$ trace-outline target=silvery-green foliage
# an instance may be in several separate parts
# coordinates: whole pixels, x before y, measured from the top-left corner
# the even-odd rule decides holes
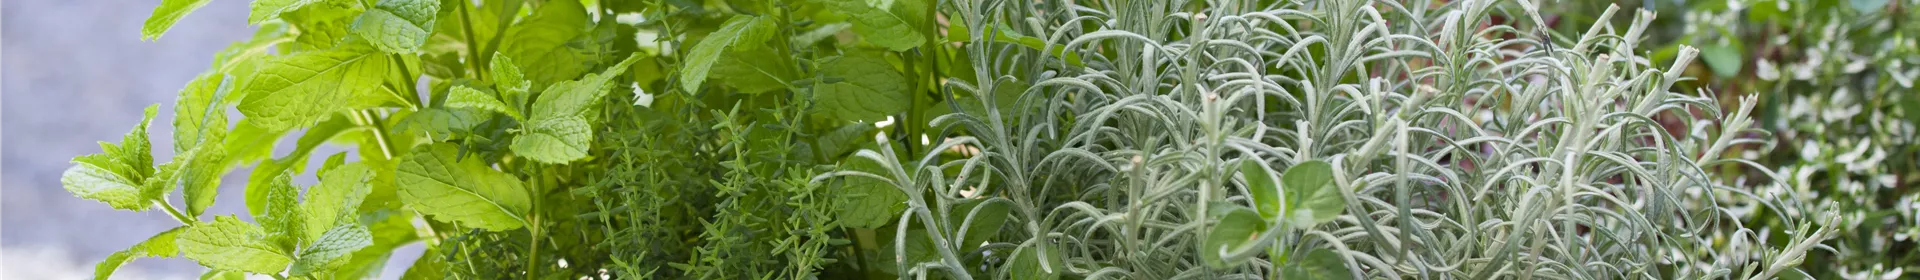
[[[964,279],[1050,279],[1067,276],[1101,279],[1403,278],[1440,279],[1540,278],[1559,279],[1767,279],[1796,272],[1804,254],[1835,233],[1802,208],[1779,212],[1791,229],[1752,228],[1730,218],[1717,196],[1753,196],[1749,190],[1719,180],[1722,166],[1758,166],[1751,160],[1721,157],[1732,147],[1771,147],[1774,143],[1753,125],[1751,97],[1724,109],[1709,93],[1673,91],[1699,52],[1684,46],[1672,62],[1649,60],[1639,43],[1653,13],[1635,13],[1626,27],[1604,24],[1619,11],[1610,9],[1582,34],[1559,34],[1546,29],[1536,3],[1481,1],[1308,1],[949,1],[944,3],[974,75],[945,81],[952,112],[932,120],[946,130],[928,153],[901,155],[881,135],[879,149],[856,154],[883,166],[876,172],[849,170],[822,175],[872,178],[893,185],[909,196],[893,241],[901,273]],[[1339,202],[1303,198],[1310,178],[1331,179]],[[1342,205],[1343,211],[1322,223],[1302,208],[1313,205]],[[978,205],[1007,205],[1006,217],[994,217]],[[1329,173],[1298,172],[1294,169],[1330,162]],[[973,225],[1005,219],[1005,225],[983,233]],[[1772,208],[1800,207],[1783,201],[1760,200]],[[1655,118],[1680,118],[1679,126],[1665,125]]]

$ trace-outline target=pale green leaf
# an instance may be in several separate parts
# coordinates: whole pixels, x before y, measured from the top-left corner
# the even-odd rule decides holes
[[[79,156],[71,161],[76,164],[64,171],[61,177],[62,186],[68,191],[78,197],[103,202],[116,209],[139,211],[149,208],[149,201],[157,200],[162,193],[148,187],[147,181],[155,172],[145,131],[157,109],[157,104],[147,108],[141,121],[133,130],[124,136],[120,144],[101,142],[102,153]]]
[[[1326,249],[1316,248],[1309,252],[1302,258],[1295,259],[1285,264],[1281,269],[1282,279],[1317,279],[1340,280],[1353,279],[1349,268],[1339,254]]]
[[[354,24],[352,32],[367,40],[377,48],[388,53],[411,54],[418,52],[429,37],[440,7],[440,0],[380,0],[373,8],[361,14]]]
[[[515,104],[514,108],[521,108],[517,105],[524,105],[526,101],[526,95],[532,86],[515,62],[504,54],[495,53],[489,65],[489,70],[497,89],[501,91],[502,100]]]
[[[462,85],[455,85],[449,89],[449,93],[444,105],[453,108],[469,108],[502,113],[512,117],[518,120],[524,120],[524,117],[516,110],[496,98],[492,94]]]
[[[526,224],[524,216],[532,207],[527,189],[512,175],[491,169],[480,158],[470,157],[460,160],[455,145],[444,143],[417,147],[400,161],[396,177],[400,199],[408,206],[437,220],[454,223],[463,226],[498,231],[516,229]]]
[[[689,52],[681,72],[681,82],[685,91],[696,92],[707,77],[714,64],[719,61],[721,53],[730,48],[741,50],[753,50],[758,45],[763,44],[777,27],[772,19],[755,16],[738,15],[731,18],[717,30],[709,34],[693,47]]]
[[[905,111],[910,105],[911,99],[906,78],[892,67],[886,60],[875,54],[863,54],[841,57],[826,63],[822,71],[826,76],[842,78],[843,80],[818,86],[814,98],[826,114],[841,120],[858,120],[877,121],[894,114]]]
[[[594,58],[569,46],[569,42],[587,32],[589,20],[584,7],[577,1],[548,1],[541,4],[533,13],[508,29],[499,52],[516,59],[533,88],[542,88],[553,83],[576,78],[590,70],[589,65]]]
[[[1335,186],[1331,165],[1324,161],[1314,160],[1294,165],[1286,170],[1282,178],[1282,190],[1287,197],[1287,215],[1296,228],[1307,227],[1332,220],[1345,210],[1346,201],[1341,193],[1341,188]]]
[[[267,233],[259,226],[242,221],[232,216],[217,216],[213,221],[196,223],[178,237],[177,244],[184,255],[206,267],[219,270],[233,270],[263,274],[275,274],[284,270],[292,260],[287,253],[267,240]]]
[[[1741,70],[1743,66],[1743,51],[1741,47],[1736,45],[1726,45],[1711,45],[1703,46],[1699,49],[1701,57],[1717,77],[1731,77],[1738,74]]]
[[[264,21],[276,18],[281,14],[295,10],[310,4],[325,2],[329,0],[256,0],[251,2],[250,7],[251,12],[248,19],[248,23],[252,25],[259,25]]]
[[[377,99],[384,90],[381,85],[393,68],[388,55],[360,45],[346,45],[334,50],[307,52],[276,59],[253,76],[244,91],[246,96],[238,106],[239,110],[258,126],[269,131],[279,131],[310,126],[333,113],[352,109],[353,105],[367,104],[366,99]]]
[[[372,245],[372,237],[366,228],[356,223],[342,223],[326,231],[301,251],[288,273],[294,276],[305,276],[320,271],[326,271],[346,264],[353,252],[366,247]]]
[[[511,149],[517,154],[532,160],[545,163],[567,163],[584,157],[591,143],[593,131],[584,118],[568,116],[538,119],[524,125],[528,128],[526,133],[516,138],[512,144]]]
[[[151,14],[143,24],[142,31],[143,40],[157,40],[181,18],[208,3],[211,0],[163,0],[160,5],[156,6]]]
[[[234,81],[230,76],[215,72],[200,75],[181,91],[175,105],[173,124],[174,151],[178,153],[193,149],[205,142],[224,142],[229,129],[226,107],[228,94]]]
[[[884,5],[888,3],[870,3],[864,0],[835,0],[827,2],[837,10],[847,14],[854,25],[853,30],[869,42],[896,51],[902,51],[916,47],[926,42],[928,36],[922,32],[928,16],[926,12],[928,3],[924,0],[899,0],[889,1],[892,5],[882,6],[875,6],[875,4]]]
[[[357,210],[368,194],[372,192],[372,186],[376,173],[364,162],[354,162],[343,164],[319,175],[320,182],[308,189],[304,202],[299,205],[304,216],[304,240],[319,240],[323,233],[341,224],[357,223]]]
[[[1236,265],[1245,259],[1223,259],[1223,253],[1227,252],[1244,250],[1249,246],[1256,244],[1260,234],[1267,230],[1268,224],[1253,210],[1242,206],[1223,203],[1218,203],[1210,211],[1210,215],[1218,218],[1218,222],[1212,228],[1202,246],[1201,256],[1207,265],[1217,268],[1223,268]]]
[[[158,257],[162,258],[173,257],[179,254],[178,248],[176,244],[176,236],[188,228],[182,225],[155,235],[144,241],[124,250],[112,254],[95,266],[94,279],[109,279],[110,275],[120,267],[138,258],[149,257]]]
[[[267,184],[265,215],[257,216],[256,220],[266,231],[269,235],[271,240],[279,243],[286,247],[291,247],[306,241],[304,234],[306,221],[300,207],[299,199],[300,189],[291,183],[292,172],[283,172]]]
[[[202,146],[178,155],[175,159],[176,163],[184,162],[183,168],[175,175],[178,179],[168,179],[169,184],[176,181],[184,188],[184,197],[186,205],[186,215],[191,216],[198,216],[215,203],[222,177],[228,172],[232,170],[233,166],[226,158],[225,149],[217,142],[206,142]],[[162,191],[163,194],[171,191]]]

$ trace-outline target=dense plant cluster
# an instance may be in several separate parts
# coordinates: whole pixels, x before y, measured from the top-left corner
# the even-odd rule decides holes
[[[1902,275],[1914,234],[1913,144],[1911,83],[1916,74],[1906,1],[1874,14],[1823,6],[1765,11],[1760,31],[1729,29],[1722,18],[1760,5],[1686,11],[1686,31],[1675,31],[1652,11],[1604,5],[1594,12],[1530,1],[1355,1],[595,0],[255,0],[249,20],[260,31],[221,53],[173,104],[174,159],[156,166],[145,130],[158,106],[121,142],[75,160],[62,182],[74,195],[130,211],[163,210],[184,224],[110,257],[95,272],[100,279],[138,257],[187,257],[209,268],[206,278],[366,278],[390,264],[408,266],[403,279],[888,279],[1344,279],[1353,278],[1746,279]],[[143,32],[151,40],[207,0],[168,0],[159,5]],[[221,187],[244,187],[248,214],[223,216],[205,211]],[[388,260],[394,249],[413,243],[428,248],[418,260]],[[1748,72],[1737,49],[1752,45],[1769,50]],[[221,183],[220,176],[248,165],[247,183]],[[352,148],[316,161],[315,148],[330,143]],[[1801,268],[1812,260],[1842,260],[1838,268]],[[309,172],[317,185],[292,184]]]

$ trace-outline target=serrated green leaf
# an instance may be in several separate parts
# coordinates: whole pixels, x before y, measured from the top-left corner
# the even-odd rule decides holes
[[[511,147],[516,154],[544,163],[567,163],[584,157],[591,144],[592,136],[591,123],[595,114],[590,114],[589,109],[600,102],[610,89],[608,81],[627,70],[640,56],[634,55],[600,73],[590,74],[578,80],[556,83],[541,94],[533,106],[531,119],[525,123],[526,133],[515,139]]]
[[[251,122],[269,131],[280,131],[311,126],[336,112],[345,111],[381,98],[382,84],[392,68],[387,55],[361,45],[345,45],[334,50],[307,52],[277,59],[267,65],[251,78],[245,91],[246,96],[237,107]]]
[[[381,0],[371,9],[360,15],[353,25],[352,32],[368,40],[373,46],[387,53],[410,54],[417,53],[430,36],[441,3],[437,0]]]
[[[1287,215],[1296,228],[1308,227],[1335,219],[1345,210],[1346,200],[1341,194],[1342,190],[1334,184],[1331,164],[1318,160],[1312,160],[1289,167],[1282,176],[1282,190],[1287,197]]]
[[[771,49],[763,48],[758,50],[748,51],[731,51],[712,67],[710,72],[725,85],[744,93],[760,93],[788,88],[788,82],[796,79],[798,75],[791,70],[791,62],[786,55],[775,55]]]
[[[1281,268],[1281,279],[1325,279],[1334,280],[1353,279],[1349,269],[1337,253],[1326,249],[1316,248],[1309,252],[1303,257],[1287,263]]]
[[[1261,217],[1268,220],[1276,219],[1282,216],[1282,211],[1290,201],[1283,201],[1279,183],[1279,178],[1256,159],[1242,160],[1240,168],[1240,173],[1246,181],[1250,199]]]
[[[927,35],[922,32],[922,24],[927,22],[927,2],[923,0],[899,0],[889,1],[890,5],[886,3],[877,3],[885,6],[879,6],[864,0],[828,0],[829,5],[849,16],[849,20],[854,24],[853,30],[869,42],[896,51],[902,51],[919,46],[928,40]]]
[[[837,201],[837,218],[843,226],[853,228],[877,228],[887,223],[905,209],[906,195],[901,190],[886,182],[867,177],[851,176],[845,178],[838,190],[834,191]],[[879,164],[864,158],[849,158],[845,164],[847,170],[860,171],[877,174],[886,174]]]
[[[1267,229],[1268,225],[1259,215],[1256,211],[1242,206],[1223,203],[1215,204],[1214,209],[1210,209],[1210,216],[1217,217],[1219,221],[1212,228],[1202,246],[1201,257],[1207,265],[1216,268],[1224,268],[1235,265],[1245,259],[1223,259],[1222,253],[1226,252],[1243,250],[1252,244],[1256,244],[1258,236]]]
[[[78,156],[71,161],[76,164],[64,171],[61,177],[62,186],[77,197],[102,202],[116,209],[139,211],[150,208],[149,202],[158,199],[159,193],[148,187],[147,180],[154,175],[155,171],[149,151],[150,144],[147,139],[146,128],[157,110],[158,104],[147,107],[141,121],[133,130],[124,136],[120,144],[101,142],[103,153]]]
[[[585,119],[578,117],[569,116],[539,119],[525,124],[528,128],[527,133],[520,136],[512,143],[511,149],[517,154],[532,160],[545,163],[567,163],[584,157],[592,140],[592,131]]]
[[[265,215],[267,194],[270,188],[258,187],[271,185],[273,180],[282,173],[289,172],[297,174],[303,171],[307,164],[310,153],[321,145],[334,138],[347,132],[360,129],[344,117],[335,117],[321,123],[305,131],[297,141],[295,149],[289,154],[280,158],[262,162],[254,167],[249,176],[248,185],[244,192],[249,214],[256,216]]]
[[[323,233],[341,224],[357,223],[357,211],[367,195],[372,192],[372,186],[376,173],[364,162],[354,162],[343,164],[319,175],[320,182],[308,189],[304,202],[299,205],[304,216],[304,240],[319,240]]]
[[[289,12],[311,4],[324,2],[329,0],[255,0],[250,3],[250,14],[248,20],[249,25],[259,25],[264,21],[277,18],[283,13]]]
[[[357,223],[342,223],[327,230],[301,252],[289,271],[292,276],[305,276],[318,271],[326,271],[346,264],[353,252],[366,247],[372,245],[372,238],[368,230]]]
[[[219,142],[208,142],[202,146],[178,155],[175,159],[176,163],[185,162],[184,167],[176,173],[177,179],[169,178],[168,184],[177,181],[184,189],[183,195],[186,205],[186,215],[196,217],[205,212],[207,208],[213,205],[217,196],[222,177],[234,167],[226,158],[224,147],[219,146]],[[168,190],[159,192],[163,195],[171,192]]]
[[[519,112],[488,93],[462,85],[455,85],[449,89],[449,93],[444,105],[451,108],[468,108],[502,113],[512,117],[518,120],[524,120],[524,118]]]
[[[548,1],[539,6],[533,13],[508,29],[499,52],[517,60],[533,88],[542,88],[557,82],[576,78],[590,70],[589,65],[594,58],[569,47],[569,42],[587,32],[589,20],[584,7],[577,1]]]
[[[287,253],[266,239],[267,233],[259,226],[242,221],[232,216],[217,216],[212,222],[198,222],[189,228],[178,237],[177,244],[184,255],[206,267],[218,270],[232,270],[263,274],[275,274],[285,269],[292,260]]]
[[[266,196],[265,215],[259,216],[255,219],[265,230],[271,240],[279,244],[284,248],[292,248],[306,241],[304,228],[306,220],[300,208],[299,198],[300,194],[299,188],[293,185],[291,180],[292,172],[284,172],[277,176],[266,186],[268,190]]]
[[[112,254],[95,266],[94,279],[108,279],[120,267],[138,258],[149,257],[159,257],[164,258],[176,256],[179,252],[176,242],[176,236],[188,227],[182,226],[159,233],[129,248]]]
[[[287,11],[278,16],[297,33],[293,33],[294,43],[288,45],[289,49],[299,52],[333,49],[341,45],[352,32],[354,20],[364,11],[360,1],[325,0]],[[354,40],[360,44],[366,44],[365,40]]]
[[[707,79],[709,72],[715,63],[719,61],[721,53],[727,49],[750,50],[765,42],[777,27],[772,19],[755,16],[738,15],[731,18],[718,29],[705,37],[690,50],[681,71],[681,82],[686,92],[697,92],[701,84]]]
[[[476,228],[498,231],[516,229],[526,224],[524,216],[531,207],[528,190],[512,175],[489,168],[479,158],[469,157],[463,161],[459,160],[457,148],[451,144],[444,143],[417,147],[402,159],[398,167],[397,181],[399,196],[406,205],[438,220]]]
[[[843,78],[840,82],[824,84],[817,87],[814,97],[825,113],[837,119],[850,121],[857,120],[877,121],[896,113],[904,111],[909,107],[911,99],[906,78],[878,55],[869,53],[844,56],[826,63],[822,72],[829,77]]]
[[[229,130],[225,104],[227,95],[233,83],[232,77],[219,73],[206,73],[199,76],[180,92],[175,108],[173,124],[174,130],[174,151],[178,153],[193,149],[205,142],[223,142]]]
[[[425,108],[406,116],[394,127],[402,131],[419,131],[409,133],[425,133],[428,139],[439,140],[445,140],[457,133],[465,133],[471,130],[474,126],[487,121],[489,115],[486,112],[472,109],[450,108]]]
[[[514,61],[504,54],[496,53],[492,57],[489,67],[490,74],[494,80],[496,88],[500,90],[502,100],[513,103],[512,108],[519,108],[527,102],[526,96],[532,85]]]
[[[181,18],[206,4],[209,0],[163,0],[153,11],[143,24],[142,31],[143,40],[156,41]]]

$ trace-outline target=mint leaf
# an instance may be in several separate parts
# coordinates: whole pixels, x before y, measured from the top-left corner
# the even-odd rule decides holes
[[[600,73],[590,74],[578,80],[556,83],[541,94],[533,106],[531,119],[524,123],[527,133],[515,139],[511,148],[517,154],[542,163],[567,163],[585,157],[592,139],[591,119],[594,115],[587,112],[600,102],[610,89],[609,81],[625,71],[639,59],[639,55],[633,55]]]
[[[195,78],[186,88],[182,89],[176,101],[173,124],[174,130],[174,149],[176,153],[190,150],[206,142],[219,142],[225,139],[229,129],[225,106],[226,98],[233,83],[233,78],[216,72],[203,74]]]
[[[143,25],[142,32],[143,40],[156,41],[181,18],[206,4],[209,0],[163,0],[160,5],[156,6]]]
[[[449,89],[449,94],[443,106],[451,108],[469,108],[502,113],[512,117],[517,120],[524,120],[524,118],[519,112],[488,93],[462,85],[455,85]]]
[[[722,80],[725,85],[732,87],[743,93],[760,93],[788,88],[788,83],[797,78],[797,74],[793,73],[789,56],[776,54],[770,48],[763,48],[752,51],[731,51],[729,55],[724,56],[712,67],[711,72],[716,78]]]
[[[532,160],[545,163],[567,163],[584,157],[592,141],[592,131],[585,119],[577,116],[558,117],[537,119],[525,124],[528,128],[527,133],[516,138],[511,147],[515,153]]]
[[[854,25],[853,30],[869,42],[896,51],[902,51],[916,47],[926,42],[928,34],[923,34],[919,26],[927,21],[926,9],[929,4],[921,0],[892,0],[890,5],[876,7],[871,1],[859,0],[832,0],[827,4],[847,14]]]
[[[110,279],[111,274],[120,267],[138,258],[147,257],[172,257],[178,255],[179,251],[176,242],[176,236],[188,228],[184,226],[167,230],[153,236],[144,241],[124,250],[112,254],[95,266],[94,279]]]
[[[430,36],[440,5],[438,0],[380,0],[373,8],[360,15],[353,25],[352,32],[366,39],[377,48],[387,53],[410,54],[417,53]]]
[[[511,102],[516,110],[526,103],[526,96],[532,85],[514,61],[505,55],[496,53],[489,64],[490,72],[496,87],[500,92],[501,99],[507,102]]]
[[[720,54],[731,46],[741,50],[751,50],[764,43],[771,35],[777,27],[772,19],[756,16],[737,15],[731,18],[717,30],[709,34],[693,47],[689,53],[681,72],[681,82],[686,92],[695,92],[706,79],[709,71],[719,59]]]
[[[147,107],[141,121],[133,130],[124,136],[121,144],[101,142],[103,153],[78,156],[71,161],[76,164],[63,172],[61,179],[63,187],[77,197],[103,202],[116,209],[141,211],[151,206],[148,202],[159,198],[146,184],[147,179],[153,175],[155,171],[149,151],[150,144],[146,135],[146,129],[158,108],[158,104]]]
[[[324,232],[341,224],[357,224],[358,209],[368,194],[372,192],[372,184],[376,175],[372,168],[363,161],[343,164],[319,175],[320,183],[309,188],[304,201],[299,207],[304,215],[304,230],[303,235],[305,240],[319,240]]]
[[[877,54],[863,53],[844,56],[827,62],[822,71],[826,76],[842,78],[842,81],[818,86],[814,97],[826,114],[840,120],[851,121],[855,120],[878,121],[890,115],[907,110],[911,100],[906,78],[892,67],[888,62]]]
[[[289,271],[292,276],[306,276],[318,271],[324,271],[333,269],[347,263],[350,258],[350,254],[359,249],[372,245],[372,237],[368,230],[357,223],[343,223],[328,230],[317,238],[311,245],[303,249]]]
[[[1288,208],[1287,213],[1295,227],[1302,228],[1333,220],[1345,209],[1346,202],[1341,193],[1342,189],[1334,185],[1331,165],[1324,161],[1312,160],[1292,166],[1282,176],[1282,190],[1287,197]]]
[[[518,65],[531,83],[531,88],[542,88],[553,83],[576,78],[590,70],[589,65],[592,57],[577,51],[568,45],[571,40],[586,33],[589,21],[584,7],[577,1],[549,1],[543,3],[530,15],[508,29],[499,52],[524,63]]]
[[[256,0],[250,3],[250,14],[248,20],[249,25],[259,25],[264,21],[271,19],[278,18],[280,14],[295,10],[310,4],[324,2],[328,0]]]
[[[213,204],[218,194],[218,188],[221,183],[221,178],[234,167],[226,158],[225,149],[217,142],[208,142],[202,146],[178,155],[175,160],[175,164],[184,164],[177,173],[167,179],[167,185],[177,181],[184,187],[184,196],[187,210],[185,215],[197,217]],[[160,191],[161,196],[171,191]]]
[[[241,221],[233,216],[218,216],[211,222],[197,222],[178,237],[177,244],[184,255],[206,267],[218,270],[232,270],[263,274],[273,274],[282,272],[292,260],[282,249],[266,240],[267,233],[259,226]]]
[[[238,109],[257,125],[269,131],[279,131],[310,126],[333,113],[350,109],[349,104],[358,104],[384,90],[381,85],[392,66],[387,55],[359,45],[348,45],[332,50],[301,53],[276,59],[252,76]]]
[[[459,160],[457,148],[453,144],[443,143],[417,147],[400,161],[396,177],[400,199],[408,206],[441,221],[454,223],[463,226],[499,231],[515,229],[525,225],[524,214],[532,208],[528,192],[517,177],[491,169],[477,157],[468,157],[463,161]]]
[[[299,201],[300,191],[291,181],[292,172],[284,172],[274,178],[266,187],[268,191],[266,195],[265,215],[257,217],[256,221],[266,230],[270,239],[285,248],[291,248],[305,241],[304,231],[305,219],[301,212]]]

